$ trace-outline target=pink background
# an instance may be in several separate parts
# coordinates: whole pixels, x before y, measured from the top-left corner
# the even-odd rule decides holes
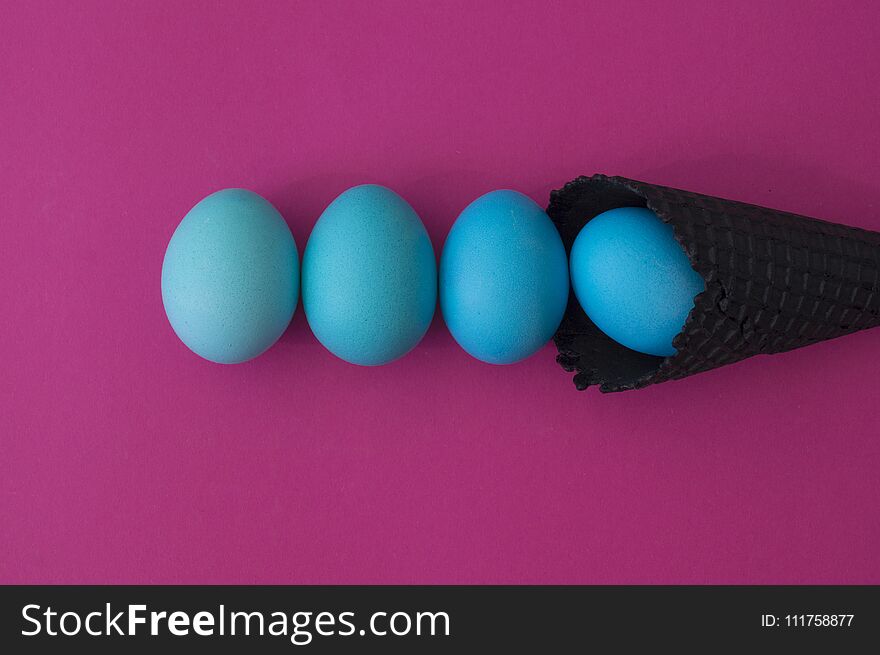
[[[581,173],[621,174],[880,230],[880,10],[875,2],[678,3],[334,2],[4,3],[0,23],[0,581],[35,583],[880,583],[880,331],[866,332],[776,357],[759,358],[690,379],[626,394],[577,393],[550,346],[520,366],[494,367],[476,362],[457,347],[438,316],[423,343],[405,359],[383,368],[357,368],[334,358],[312,337],[300,307],[288,332],[265,356],[245,365],[222,367],[198,359],[177,340],[163,314],[159,280],[164,249],[178,221],[201,197],[224,186],[246,186],[266,196],[286,216],[301,251],[321,209],[349,185],[376,181],[398,190],[420,213],[438,251],[457,213],[475,196],[499,187],[519,189],[545,205],[549,191]]]

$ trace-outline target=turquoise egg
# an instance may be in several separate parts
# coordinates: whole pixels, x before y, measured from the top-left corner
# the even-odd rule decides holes
[[[525,195],[511,190],[497,190],[484,195],[467,206],[454,223],[443,249],[440,265],[440,302],[444,319],[453,336],[466,352],[482,361],[495,364],[508,364],[522,360],[542,348],[558,328],[566,308],[569,291],[568,261],[560,235],[543,209]]]
[[[318,220],[309,238],[303,257],[302,283],[303,305],[310,326],[317,339],[336,356],[350,363],[369,366],[385,364],[401,357],[417,345],[427,331],[435,311],[437,295],[437,272],[434,251],[427,233],[418,215],[406,201],[389,189],[378,185],[361,185],[346,190],[327,207]]]
[[[297,304],[299,281],[299,265],[296,245],[288,226],[275,208],[258,194],[242,189],[225,189],[207,196],[188,212],[175,231],[165,253],[161,278],[162,297],[167,316],[175,332],[187,347],[207,360],[227,364],[242,362],[258,356],[274,344],[287,328]]]
[[[583,227],[576,238],[571,251],[571,273],[574,292],[583,310],[598,328],[620,344],[642,353],[660,356],[674,356],[673,339],[682,329],[697,295],[706,288],[703,279],[691,266],[687,255],[675,238],[672,228],[647,208],[625,207],[610,210],[596,216]]]

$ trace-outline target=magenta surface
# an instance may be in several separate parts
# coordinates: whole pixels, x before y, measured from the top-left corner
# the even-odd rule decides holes
[[[372,181],[400,192],[422,217],[438,251],[457,214],[474,198],[494,188],[516,188],[545,205],[549,191],[580,174],[618,174],[880,230],[880,138],[876,110],[880,103],[880,6],[874,3],[656,3],[634,5],[534,2],[310,3],[54,3],[14,3],[2,10],[0,41],[0,583],[880,583],[880,331],[869,331],[772,358],[758,358],[682,381],[613,396],[577,392],[548,347],[521,365],[481,365],[457,347],[438,316],[424,341],[408,357],[383,368],[356,368],[333,357],[312,337],[300,308],[281,342],[252,363],[227,368],[199,360],[177,340],[163,313],[159,281],[164,249],[179,219],[206,193],[239,185],[263,194],[281,210],[301,249],[318,214],[345,187]]]

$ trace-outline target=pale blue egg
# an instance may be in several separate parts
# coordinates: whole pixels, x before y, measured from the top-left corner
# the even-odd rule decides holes
[[[174,232],[166,251],[162,269],[162,297],[167,316],[176,334],[193,352],[210,361],[227,364],[242,362],[258,356],[274,344],[287,328],[297,304],[299,281],[299,263],[295,242],[283,218],[269,202],[255,193],[241,189],[226,189],[207,196],[188,212]]]
[[[382,365],[403,356],[419,343],[430,325],[437,302],[437,270],[433,247],[420,218],[407,202],[391,190],[378,185],[362,185],[348,189],[333,201],[320,216],[309,238],[303,257],[302,284],[303,304],[310,327],[319,341],[335,355],[348,362],[361,365]]]
[[[560,235],[543,209],[525,195],[511,190],[498,190],[486,194],[472,202],[458,217],[448,236],[441,256],[440,271],[440,297],[443,317],[452,335],[465,351],[477,359],[494,364],[508,364],[522,360],[542,348],[556,331],[565,312],[569,290],[568,262]]]
[[[676,240],[671,226],[665,223],[647,208],[626,207],[609,210],[593,218],[582,228],[573,245],[571,253],[571,273],[574,292],[583,310],[598,328],[620,344],[642,353],[660,356],[670,356],[677,353],[671,342],[681,330],[694,304],[695,296],[705,289],[703,278],[691,266],[686,253]]]

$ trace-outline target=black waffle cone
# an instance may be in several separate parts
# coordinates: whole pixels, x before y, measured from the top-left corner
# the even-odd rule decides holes
[[[756,355],[777,353],[880,325],[880,233],[869,231],[751,205],[623,178],[598,175],[578,178],[551,194],[548,213],[560,232],[568,253],[582,226],[601,212],[624,206],[647,207],[672,226],[676,238],[707,286],[698,296],[681,333],[672,342],[678,354],[664,358],[638,353],[618,344],[600,331],[584,313],[572,292],[564,319],[554,337],[558,352],[557,361],[566,371],[575,372],[574,381],[579,390],[597,384],[603,392],[624,391],[689,376]]]

